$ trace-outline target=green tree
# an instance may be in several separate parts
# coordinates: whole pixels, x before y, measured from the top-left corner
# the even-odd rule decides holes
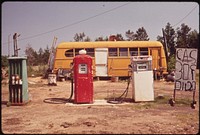
[[[194,30],[190,32],[189,35],[189,44],[190,48],[194,48],[198,49],[198,53],[199,51],[199,33],[195,30]],[[197,63],[199,63],[200,62],[199,53],[197,55]],[[199,64],[197,64],[197,68],[199,69]]]
[[[84,41],[84,37],[86,36],[84,32],[80,33],[79,32],[80,41]]]
[[[189,36],[189,46],[192,48],[198,48],[199,46],[199,33],[195,30],[194,30],[190,32],[188,36]]]
[[[74,41],[77,42],[81,41],[80,40],[79,34],[77,32],[74,37]]]
[[[174,54],[175,54],[175,42],[176,34],[175,30],[174,30],[169,22],[168,22],[164,30],[164,35],[162,36],[159,36],[157,38],[158,42],[159,41],[164,45],[165,45],[164,41],[164,37],[162,37],[165,36],[165,41],[166,39],[165,43],[166,41],[167,48],[169,55],[170,56]]]
[[[84,32],[78,34],[77,32],[74,37],[74,41],[77,42],[84,41],[84,37],[86,36]],[[89,37],[88,36],[88,38],[89,38]]]
[[[1,66],[4,67],[8,67],[8,56],[1,56]]]
[[[167,24],[164,31],[166,36],[166,42],[169,49],[169,55],[171,56],[175,54],[175,41],[176,35],[175,31],[170,24],[171,23],[167,23]]]
[[[28,46],[26,48],[25,53],[27,56],[27,64],[31,66],[33,66],[37,65],[37,53],[30,45],[29,43]]]
[[[145,27],[143,27],[139,28],[136,32],[135,36],[135,40],[140,41],[148,41],[149,40],[148,35],[145,29],[143,28]]]
[[[90,42],[92,40],[87,36],[84,40],[84,42]]]
[[[137,40],[136,39],[135,35],[133,31],[127,30],[129,31],[125,32],[125,36],[129,39],[126,40],[131,41]]]
[[[43,64],[43,56],[44,52],[42,48],[40,48],[38,52],[37,58],[38,60],[38,64],[41,64],[39,65]]]
[[[173,54],[169,56],[169,59],[167,65],[169,73],[170,72],[174,70],[175,68],[175,62],[176,62],[175,58],[175,54]]]
[[[103,41],[103,37],[99,37],[94,40],[96,41]]]
[[[38,55],[39,53],[39,57],[40,55],[41,57],[44,52],[42,48],[39,48]]]
[[[102,35],[101,37],[96,38],[95,41],[108,41],[108,37],[106,35],[105,39]]]
[[[189,33],[191,29],[190,26],[189,28],[187,24],[186,26],[183,22],[183,24],[181,24],[181,28],[178,27],[177,30],[177,38],[176,45],[177,43],[177,48],[189,48],[190,47],[189,42],[190,42],[189,37]]]
[[[122,35],[121,34],[117,34],[116,37],[117,41],[124,41],[124,39]]]
[[[158,41],[162,43],[163,46],[164,44],[164,37],[163,36],[159,36],[158,34],[157,38],[157,42]]]
[[[168,22],[164,30],[165,39],[167,44],[167,49],[168,49],[170,54],[167,62],[168,66],[168,70],[175,68],[175,52],[176,48],[182,47],[183,48],[198,48],[199,44],[199,33],[195,30],[190,32],[191,28],[184,24],[185,23],[181,24],[181,28],[178,27],[176,30],[176,32]],[[164,45],[165,45],[164,41],[164,37],[162,36],[157,36],[157,40],[159,41]],[[197,59],[199,64],[199,56]],[[198,63],[197,65],[199,65]]]
[[[48,64],[49,57],[50,55],[50,51],[48,47],[48,45],[45,50],[44,48],[43,59],[43,64],[46,64],[44,65]]]

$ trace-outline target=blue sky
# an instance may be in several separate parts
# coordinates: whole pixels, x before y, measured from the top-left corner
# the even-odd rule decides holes
[[[198,3],[192,2],[4,2],[1,6],[2,13],[1,24],[2,29],[1,34],[1,45],[2,55],[13,55],[13,44],[12,37],[16,31],[20,36],[18,39],[18,47],[21,48],[18,55],[22,56],[26,54],[24,52],[28,44],[37,51],[38,51],[40,47],[44,49],[48,46],[50,48],[53,42],[54,35],[57,39],[57,44],[64,41],[73,41],[73,38],[76,33],[84,32],[88,36],[94,41],[98,37],[102,36],[104,37],[109,36],[112,34],[121,34],[126,40],[125,33],[129,29],[135,32],[143,26],[146,30],[150,40],[156,40],[158,35],[162,35],[162,28],[164,28],[168,22],[172,25],[174,29],[181,26],[182,22],[186,24],[194,30],[195,28],[199,33],[199,7]],[[10,36],[10,50],[9,52],[8,44],[9,34]]]

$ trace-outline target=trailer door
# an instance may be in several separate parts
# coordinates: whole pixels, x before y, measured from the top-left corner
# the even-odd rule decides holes
[[[152,57],[152,66],[154,70],[155,68],[158,69],[160,68],[160,49],[158,48],[150,48],[150,54]]]
[[[96,76],[97,76],[101,77],[106,76],[108,75],[107,70],[107,60],[108,52],[108,48],[96,48],[95,51],[95,62],[96,72]]]

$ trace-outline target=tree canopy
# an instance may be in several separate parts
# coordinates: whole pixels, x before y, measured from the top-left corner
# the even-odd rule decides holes
[[[160,41],[165,47],[166,45],[169,55],[169,57],[174,57],[175,51],[175,49],[180,47],[189,48],[198,48],[199,46],[199,34],[196,30],[192,30],[188,25],[184,24],[184,23],[179,26],[181,27],[173,28],[169,22],[168,22],[163,30],[163,35],[158,35],[157,37],[157,41]],[[125,31],[124,36],[123,38],[123,34],[119,33],[111,35],[110,36],[106,35],[95,38],[95,41],[110,41],[108,40],[117,41],[149,41],[150,39],[148,36],[146,29],[144,27],[140,27],[135,31],[129,29],[129,30]],[[38,65],[47,64],[51,52],[47,45],[46,49],[41,48],[37,51],[32,48],[30,44],[26,47],[25,53],[27,56],[28,62],[27,60],[28,65],[35,66],[33,65]],[[79,32],[81,33],[76,33],[73,38],[75,42],[88,42],[92,41],[90,37],[85,34],[84,32]],[[2,66],[7,66],[8,64],[6,60],[7,60],[7,56],[2,56],[2,61],[1,59]],[[55,47],[53,51],[52,53],[55,53]],[[174,58],[169,58],[172,59]]]
[[[49,55],[50,55],[50,51],[47,45],[46,49],[43,51],[43,50],[41,47],[38,52],[34,50],[31,46],[32,45],[28,45],[26,48],[25,53],[27,57],[27,64],[31,66],[42,65],[44,65],[48,63]]]
[[[176,48],[197,48],[198,50],[199,42],[199,33],[195,30],[191,31],[191,28],[187,25],[183,23],[182,22],[181,27],[176,28],[176,30],[172,27],[170,23],[168,22],[165,28],[164,27],[164,32],[162,36],[157,36],[157,40],[161,42],[164,46],[165,47],[166,45],[166,50],[164,51],[168,51],[169,55],[168,63],[168,67],[172,67],[174,68],[175,63],[174,59],[175,55],[175,52]],[[198,63],[199,61],[199,55],[198,57]],[[171,64],[173,65],[170,65]]]

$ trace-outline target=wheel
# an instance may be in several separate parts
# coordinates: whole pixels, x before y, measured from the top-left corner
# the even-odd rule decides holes
[[[6,106],[9,107],[11,106],[11,102],[7,102]]]
[[[191,108],[194,109],[195,109],[196,105],[196,101],[193,101],[191,104]]]
[[[170,98],[169,103],[171,106],[174,106],[175,102],[172,98],[171,100]]]

